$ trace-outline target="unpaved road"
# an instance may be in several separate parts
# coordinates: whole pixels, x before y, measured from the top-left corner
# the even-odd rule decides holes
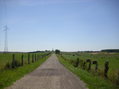
[[[55,54],[52,55],[52,56],[47,59],[49,60],[47,60],[38,68],[34,71],[27,75],[22,78],[14,83],[13,85],[5,89],[88,89],[84,86],[86,85],[76,76],[68,70],[61,64],[59,62]]]

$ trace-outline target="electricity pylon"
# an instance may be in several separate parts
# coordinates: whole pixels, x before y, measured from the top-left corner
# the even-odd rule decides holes
[[[5,40],[4,43],[5,41],[4,46],[4,52],[8,52],[8,29],[7,24],[4,28],[5,34]]]

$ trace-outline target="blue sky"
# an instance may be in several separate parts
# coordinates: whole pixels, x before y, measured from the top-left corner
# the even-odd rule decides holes
[[[4,25],[7,24],[8,28],[9,28],[8,33],[8,42],[9,50],[12,51],[24,51],[43,50],[47,49],[51,50],[52,48],[61,50],[66,51],[90,50],[112,49],[114,49],[118,48],[119,50],[119,1],[117,0],[0,0],[0,31],[0,50],[4,50],[4,31],[2,31]]]

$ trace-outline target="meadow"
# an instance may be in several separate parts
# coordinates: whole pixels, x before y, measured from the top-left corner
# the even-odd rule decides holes
[[[60,59],[61,59],[62,64],[63,64],[73,72],[76,72],[74,73],[81,75],[79,76],[83,76],[80,74],[83,74],[84,73],[83,77],[84,75],[85,77],[85,73],[87,74],[89,73],[90,76],[90,73],[92,77],[90,77],[90,78],[94,79],[94,83],[95,83],[96,83],[95,79],[93,77],[95,76],[103,79],[100,81],[104,81],[102,82],[107,81],[105,82],[110,81],[106,84],[109,84],[107,85],[104,84],[105,88],[104,89],[117,89],[119,88],[118,86],[119,82],[119,53],[108,53],[104,52],[92,53],[88,53],[84,52],[86,53],[81,52],[83,53],[79,52],[81,53],[77,52],[73,53],[69,52],[65,52],[61,54],[59,58]],[[95,66],[92,62],[91,65],[91,69],[92,70],[88,71],[87,68],[89,64],[87,62],[86,67],[85,69],[81,68],[80,60],[83,60],[81,61],[86,62],[87,59],[90,59],[92,61],[97,61],[98,65],[98,68],[96,72],[95,70]],[[103,89],[102,87],[101,84],[99,88],[99,86],[97,83],[97,85],[95,84],[96,86],[95,88],[92,86],[95,86],[91,84],[87,81],[89,81],[93,83],[93,81],[87,80],[89,77],[89,76],[88,76],[82,79],[84,80],[86,79],[85,83],[86,82],[88,82],[89,86],[93,88],[89,88],[91,89],[101,89],[101,88]],[[108,61],[109,63],[109,69],[107,74],[108,78],[105,78],[104,76],[105,62]],[[79,59],[79,63],[77,67],[74,67],[74,63],[75,65],[78,58]],[[78,72],[76,71],[82,71],[82,73]],[[114,88],[115,85],[115,87],[117,86],[118,88]],[[109,87],[109,85],[112,85],[112,86]],[[71,67],[72,65],[72,69]],[[96,80],[98,80],[97,78]]]
[[[37,58],[39,55],[39,58],[42,58],[43,55],[48,54],[47,52],[40,52],[42,53],[0,53],[0,70],[3,70],[7,63],[11,63],[13,59],[13,54],[15,55],[15,60],[18,60],[16,61],[21,62],[21,58],[23,54],[24,65],[27,64],[28,64],[28,56],[29,54],[29,58],[31,62],[32,60],[33,55],[35,57],[36,54]],[[35,60],[35,58],[33,59]]]
[[[17,80],[24,76],[26,74],[33,71],[35,69],[45,61],[50,55],[50,53],[48,52],[42,52],[38,53],[0,53],[0,89],[2,89],[6,87],[11,85],[12,84]],[[14,60],[12,59],[15,59],[15,63]],[[18,64],[20,65],[15,65]],[[14,54],[14,58],[13,57]],[[8,65],[9,63],[9,67]]]

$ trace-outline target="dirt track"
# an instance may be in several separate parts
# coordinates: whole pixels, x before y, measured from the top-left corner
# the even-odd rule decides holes
[[[45,62],[38,68],[36,70],[25,76],[21,79],[17,81],[11,86],[5,89],[88,89],[84,86],[86,85],[76,76],[68,70],[61,64],[59,62],[55,54],[54,53],[51,57],[50,56],[46,62]]]

